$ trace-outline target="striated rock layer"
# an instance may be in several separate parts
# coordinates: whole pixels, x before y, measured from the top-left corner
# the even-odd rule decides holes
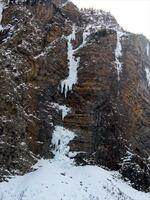
[[[11,1],[9,5],[5,5],[3,9],[0,33],[0,102],[0,168],[1,180],[15,174],[23,174],[30,170],[32,165],[41,157],[47,158],[51,158],[53,155],[50,147],[54,126],[63,125],[76,133],[76,136],[70,145],[72,151],[78,152],[75,157],[76,163],[82,165],[87,164],[100,165],[113,170],[118,170],[122,173],[123,177],[128,179],[132,182],[133,186],[139,190],[149,191],[150,180],[149,171],[150,137],[150,59],[149,48],[150,42],[142,35],[137,35],[124,31],[118,24],[111,14],[100,10],[85,9],[80,11],[73,3],[65,1],[27,1],[16,3]],[[67,105],[70,111],[68,115],[63,114],[61,109],[56,109],[56,107]],[[72,75],[77,78],[73,81],[68,83]],[[72,70],[69,66],[73,66]]]

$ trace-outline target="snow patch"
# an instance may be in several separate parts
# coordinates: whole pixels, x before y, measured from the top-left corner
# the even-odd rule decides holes
[[[67,5],[69,1],[65,1],[67,2],[63,3],[61,7],[63,8],[64,7]]]
[[[75,49],[75,51],[77,51],[85,46],[87,42],[87,38],[90,34],[90,29],[93,27],[91,25],[87,25],[87,26],[83,32],[83,40],[80,46]]]
[[[150,70],[147,66],[145,69],[147,81],[148,82],[148,86],[150,86]]]
[[[50,106],[55,109],[59,111],[62,111],[62,119],[63,121],[66,115],[67,117],[68,113],[72,112],[71,111],[71,108],[70,108],[65,105],[60,105],[57,103],[51,103]]]
[[[94,10],[88,9],[86,9],[81,10],[86,18],[86,19],[89,23],[90,26],[91,24],[92,32],[97,32],[99,30],[105,29],[122,30],[120,26],[116,23],[115,19],[111,16],[109,12],[106,12],[102,10]],[[91,14],[92,11],[92,16]]]

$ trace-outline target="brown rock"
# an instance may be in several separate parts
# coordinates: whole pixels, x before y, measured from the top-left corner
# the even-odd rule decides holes
[[[52,157],[50,146],[52,135],[55,125],[62,125],[74,131],[77,135],[70,145],[72,151],[82,152],[75,157],[78,164],[91,164],[102,165],[114,170],[119,170],[126,177],[131,180],[136,189],[149,191],[149,180],[148,155],[150,152],[150,118],[149,114],[150,96],[149,89],[146,78],[145,66],[149,66],[150,59],[146,54],[146,46],[149,41],[143,36],[127,33],[122,38],[121,42],[123,50],[120,60],[122,63],[122,71],[120,75],[120,81],[118,81],[115,63],[115,51],[117,39],[117,35],[115,29],[120,28],[113,16],[101,10],[99,14],[93,10],[85,10],[81,12],[71,3],[67,3],[64,7],[61,8],[60,1],[50,2],[32,5],[20,4],[10,5],[4,10],[2,24],[3,22],[4,30],[0,35],[1,46],[0,51],[0,86],[1,101],[0,110],[0,167],[1,179],[3,179],[4,175],[8,175],[7,170],[13,174],[23,174],[27,172],[36,161],[36,159],[41,157],[48,158]],[[75,23],[77,27],[76,40],[71,42],[76,49],[83,41],[82,35],[88,22],[97,27],[99,22],[103,23],[100,30],[92,29],[86,45],[76,52],[75,56],[80,58],[80,64],[78,70],[78,82],[68,94],[66,99],[59,89],[60,83],[68,76],[67,53],[67,45],[66,36],[70,34],[72,30],[72,25]],[[51,107],[52,102],[68,105],[73,111],[62,120],[61,112],[60,112]],[[130,150],[132,157],[127,161],[124,160]],[[111,29],[106,29],[105,24],[109,24]],[[9,24],[9,29],[4,28]],[[5,42],[1,37],[5,37]]]

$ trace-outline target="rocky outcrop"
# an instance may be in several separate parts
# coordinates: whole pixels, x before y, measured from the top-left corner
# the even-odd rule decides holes
[[[127,178],[132,182],[134,187],[140,190],[148,191],[150,183],[149,177],[148,158],[150,151],[150,118],[149,114],[150,96],[150,90],[148,76],[150,69],[149,42],[143,35],[135,35],[124,31],[117,23],[113,16],[103,11],[87,10],[80,11],[70,2],[63,1],[59,2],[46,1],[41,3],[36,2],[34,5],[28,4],[12,4],[6,7],[3,12],[2,24],[3,28],[0,33],[0,63],[1,67],[0,72],[0,84],[1,104],[0,111],[1,115],[0,120],[0,164],[1,180],[13,174],[25,174],[40,157],[49,158],[53,156],[50,147],[53,129],[55,125],[64,125],[65,127],[75,131],[76,136],[70,145],[72,151],[79,152],[75,157],[77,164],[86,164],[101,165],[110,169],[119,170]],[[74,24],[75,30],[75,38],[70,39],[70,45],[73,45],[74,61],[79,60],[79,65],[77,71],[77,82],[73,86],[72,90],[67,90],[67,94],[65,98],[65,92],[61,87],[61,82],[67,78],[70,72],[68,68],[68,36],[72,33]],[[61,110],[53,108],[52,103],[56,103],[60,105],[67,105],[72,111],[63,120]]]

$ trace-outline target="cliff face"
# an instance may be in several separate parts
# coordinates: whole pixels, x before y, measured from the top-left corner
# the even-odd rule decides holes
[[[0,111],[1,115],[0,120],[0,166],[1,180],[12,174],[23,174],[30,170],[31,166],[41,157],[47,158],[51,158],[53,155],[50,147],[52,136],[55,126],[60,125],[74,131],[76,136],[70,145],[72,151],[78,152],[75,158],[77,164],[86,164],[101,165],[114,170],[120,170],[123,176],[130,179],[136,189],[148,191],[150,186],[148,163],[148,158],[150,151],[150,70],[149,42],[143,35],[135,35],[124,31],[117,23],[113,16],[103,11],[85,10],[80,11],[71,2],[61,1],[55,2],[47,1],[43,3],[16,4],[12,3],[3,9],[0,36],[0,90],[1,98]],[[69,114],[65,115],[63,112],[63,105],[68,106]]]

